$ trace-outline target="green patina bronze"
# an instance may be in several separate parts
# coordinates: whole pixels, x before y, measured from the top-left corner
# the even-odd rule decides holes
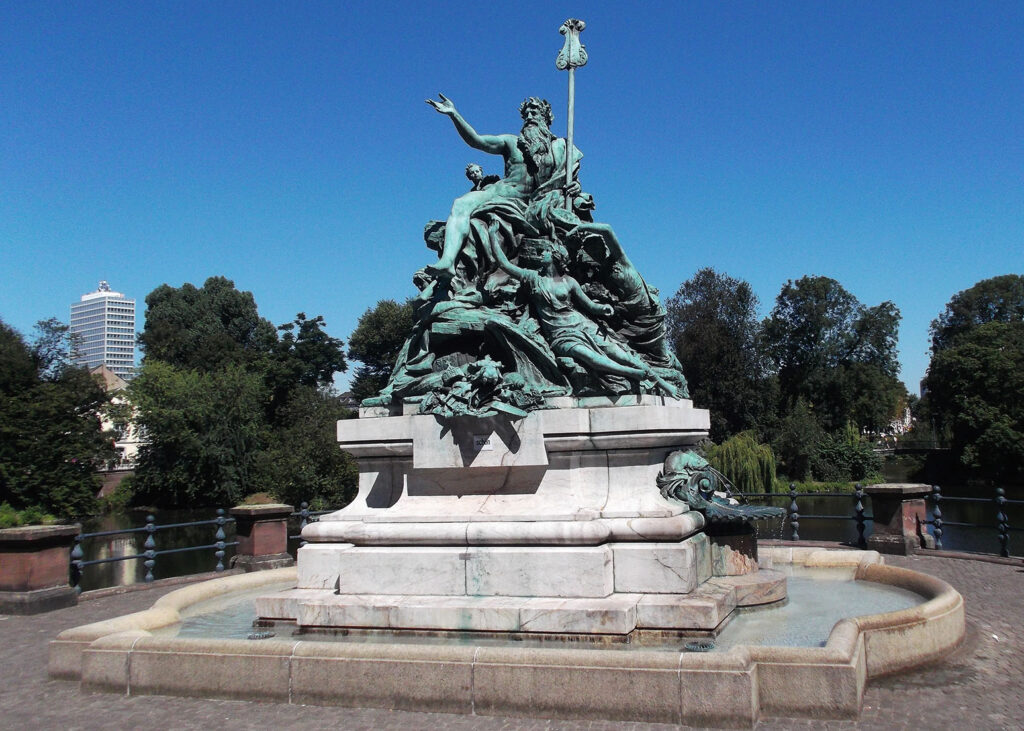
[[[419,401],[421,412],[440,416],[505,414],[516,418],[545,405],[545,397],[633,394],[660,394],[684,399],[689,393],[679,364],[665,342],[664,309],[655,290],[645,282],[609,225],[593,222],[594,199],[579,184],[580,150],[551,132],[553,112],[548,101],[531,96],[519,106],[523,124],[519,134],[485,135],[477,133],[445,95],[426,102],[451,119],[462,140],[475,149],[504,158],[504,177],[485,176],[480,165],[470,164],[465,171],[473,187],[454,201],[447,221],[429,221],[423,234],[427,245],[439,258],[416,273],[415,326],[399,356],[389,382],[379,395],[363,402],[366,407]],[[581,21],[568,21],[564,66],[570,70],[587,60],[578,39]]]
[[[681,450],[671,453],[666,459],[663,469],[656,481],[661,493],[665,498],[686,503],[691,509],[701,512],[710,523],[734,523],[785,517],[787,511],[780,507],[742,505],[733,495],[732,486],[727,479],[694,450]]]

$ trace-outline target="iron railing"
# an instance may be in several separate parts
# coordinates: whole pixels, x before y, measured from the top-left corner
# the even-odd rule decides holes
[[[214,519],[164,524],[157,524],[154,515],[148,515],[144,526],[118,530],[81,533],[76,537],[70,556],[70,584],[80,592],[83,570],[90,566],[127,561],[141,561],[145,569],[144,582],[153,582],[157,557],[199,551],[212,551],[215,571],[224,571],[226,550],[238,545],[238,541],[228,541],[225,528],[234,524],[235,519],[226,515],[225,509],[218,509]],[[1012,533],[1024,531],[1024,526],[1011,526],[1006,510],[1008,505],[1024,505],[1024,500],[1006,499],[1004,488],[996,488],[994,498],[944,496],[937,484],[930,495],[931,517],[921,523],[930,527],[938,551],[943,548],[943,536],[949,527],[977,530],[995,528],[997,545],[992,552],[1004,557],[1010,556],[1010,538]],[[791,540],[800,541],[800,521],[817,520],[838,522],[853,521],[856,529],[855,546],[865,548],[867,528],[874,518],[865,511],[865,499],[870,500],[859,483],[853,492],[800,492],[791,484],[788,492],[758,493],[738,492],[734,494],[749,500],[788,500],[787,513]],[[87,540],[146,534],[141,552],[103,558],[86,559],[82,543]],[[944,519],[941,506],[945,503],[988,504],[995,506],[995,517],[993,523],[953,522]],[[157,535],[165,531],[193,528],[201,526],[214,526],[213,541],[199,544],[158,549]],[[310,510],[308,502],[302,502],[299,510],[291,513],[291,519],[297,522],[298,532],[293,534],[289,531],[288,539],[306,545],[300,534],[303,528],[331,510]],[[847,504],[846,512],[800,513],[799,501],[806,498],[826,498]]]
[[[798,492],[792,483],[788,492],[755,493],[743,492],[733,493],[747,499],[756,499],[768,501],[779,499],[789,499],[786,518],[790,526],[790,540],[797,541],[801,540],[799,533],[800,520],[846,521],[851,520],[855,522],[858,535],[857,546],[863,549],[866,545],[865,531],[867,523],[873,522],[873,516],[865,514],[864,502],[865,494],[861,485],[857,484],[854,492]],[[810,497],[821,498],[841,499],[850,504],[850,512],[841,514],[800,514],[798,500]]]
[[[146,515],[146,525],[134,528],[86,533],[80,533],[75,539],[71,554],[70,585],[80,592],[83,572],[85,567],[127,561],[142,561],[145,568],[144,582],[153,582],[157,557],[161,556],[212,549],[215,562],[214,571],[223,571],[226,549],[237,545],[237,541],[226,541],[225,527],[234,523],[236,519],[226,516],[224,509],[217,509],[215,519],[164,524],[157,524],[154,515]],[[82,544],[85,540],[137,535],[146,534],[142,552],[94,559],[86,559]],[[214,525],[213,542],[172,548],[157,549],[157,532]]]
[[[217,509],[215,519],[159,524],[153,514],[147,515],[145,526],[124,529],[81,533],[75,538],[70,557],[70,584],[80,593],[83,573],[87,567],[129,561],[141,561],[145,569],[144,582],[152,582],[158,557],[162,556],[207,550],[213,550],[213,570],[219,572],[225,569],[224,559],[227,549],[239,545],[237,540],[228,541],[225,529],[235,524],[235,518],[226,515],[226,509]],[[134,536],[141,534],[147,535],[140,552],[102,558],[86,559],[83,542],[96,539]],[[203,526],[216,526],[212,542],[158,549],[157,535],[162,532],[194,528]],[[292,512],[290,518],[298,523],[298,532],[294,534],[289,533],[289,539],[300,541],[299,545],[306,544],[301,539],[301,531],[305,526],[332,510],[310,510],[308,502],[302,502],[299,510]]]
[[[299,517],[298,533],[293,535],[289,533],[288,540],[298,540],[300,546],[304,546],[307,542],[301,538],[302,531],[309,523],[318,521],[320,516],[335,511],[329,510],[310,511],[308,502],[302,502],[300,506],[300,510],[292,513],[292,517]]]
[[[932,526],[936,550],[943,550],[942,536],[947,528],[954,527],[975,529],[986,528],[990,529],[995,528],[998,545],[998,555],[1002,557],[1010,557],[1010,533],[1024,531],[1024,527],[1011,526],[1006,511],[1007,505],[1024,505],[1024,500],[1007,499],[1003,488],[999,487],[995,489],[993,498],[943,496],[939,485],[932,487],[932,517],[925,522]],[[995,516],[994,523],[984,524],[969,522],[950,522],[943,519],[941,507],[942,502],[966,504],[992,504],[995,508]]]
[[[996,488],[992,498],[978,497],[952,497],[943,495],[940,486],[934,485],[930,497],[931,517],[921,523],[930,527],[936,550],[943,550],[942,538],[948,528],[953,527],[972,530],[995,530],[995,544],[992,551],[980,551],[984,553],[993,553],[1003,557],[1010,557],[1011,533],[1024,531],[1024,526],[1011,526],[1006,510],[1009,505],[1024,505],[1024,500],[1006,498],[1004,488]],[[863,549],[866,545],[866,528],[868,523],[873,523],[873,516],[865,514],[865,499],[870,500],[859,483],[853,493],[839,492],[798,492],[792,483],[788,492],[766,493],[734,493],[745,498],[770,501],[789,499],[787,519],[790,527],[790,539],[794,541],[802,540],[799,534],[800,520],[854,521],[857,534],[856,544]],[[960,521],[952,522],[944,519],[941,506],[945,503],[992,505],[995,510],[994,520],[990,523]],[[851,508],[850,513],[816,514],[800,513],[798,500],[802,498],[828,498],[846,502]]]

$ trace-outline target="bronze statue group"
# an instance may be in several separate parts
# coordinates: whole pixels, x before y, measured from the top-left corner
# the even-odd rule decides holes
[[[404,345],[387,386],[364,406],[418,401],[421,414],[522,417],[554,396],[613,396],[625,393],[687,397],[686,381],[665,339],[665,311],[656,293],[636,270],[610,226],[592,221],[593,199],[577,182],[581,152],[550,132],[553,116],[549,102],[531,96],[519,107],[524,126],[518,135],[478,135],[447,98],[439,94],[439,100],[426,100],[434,109],[450,118],[461,137],[474,149],[504,157],[504,176],[484,176],[481,166],[472,163],[465,169],[473,189],[456,199],[446,222],[429,221],[423,234],[428,247],[438,252],[438,260],[417,272],[413,279],[420,292],[414,299],[415,327]]]

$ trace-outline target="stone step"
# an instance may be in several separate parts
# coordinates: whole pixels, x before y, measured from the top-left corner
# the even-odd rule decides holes
[[[266,619],[293,619],[302,627],[361,628],[366,629],[609,634],[622,635],[637,629],[711,631],[720,625],[736,607],[773,602],[785,597],[785,576],[778,571],[762,570],[756,574],[712,579],[690,594],[613,593],[604,597],[560,597],[396,595],[336,594],[328,590],[292,590],[256,599],[257,614]]]

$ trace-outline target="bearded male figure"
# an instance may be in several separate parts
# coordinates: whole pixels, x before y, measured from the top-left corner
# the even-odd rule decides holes
[[[550,105],[546,100],[530,97],[519,106],[524,125],[519,135],[481,135],[462,117],[451,100],[439,94],[440,101],[431,99],[426,100],[435,110],[450,117],[457,131],[468,145],[483,152],[502,156],[505,164],[503,178],[481,190],[473,190],[455,199],[446,224],[444,242],[439,260],[426,268],[440,275],[450,277],[454,275],[454,263],[471,229],[471,219],[475,214],[510,203],[521,210],[530,202],[557,190],[563,196],[576,196],[580,190],[576,177],[581,154],[574,148],[572,157],[573,183],[566,188],[566,141],[554,136],[550,129],[553,117]]]

